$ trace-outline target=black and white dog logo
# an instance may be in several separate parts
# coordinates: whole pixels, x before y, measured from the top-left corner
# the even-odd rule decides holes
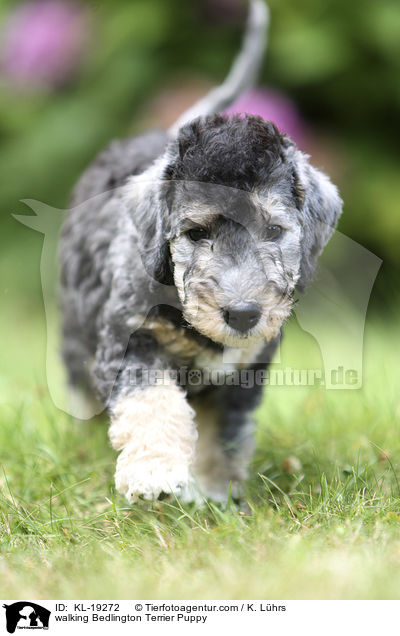
[[[49,621],[51,612],[47,609],[35,603],[28,601],[20,601],[9,605],[5,604],[3,606],[6,611],[6,625],[7,631],[11,634],[15,632],[16,628],[21,629],[48,629]]]

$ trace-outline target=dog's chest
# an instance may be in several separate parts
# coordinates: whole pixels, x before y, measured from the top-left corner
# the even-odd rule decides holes
[[[174,366],[186,366],[192,370],[225,373],[229,373],[233,370],[246,368],[255,360],[265,346],[265,342],[261,341],[250,347],[241,349],[234,349],[227,347],[220,349],[209,346],[191,335],[186,328],[176,326],[166,320],[157,319],[146,324],[159,344],[165,354]]]

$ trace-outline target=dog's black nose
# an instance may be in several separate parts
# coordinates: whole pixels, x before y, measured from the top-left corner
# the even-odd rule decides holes
[[[257,324],[261,315],[261,313],[259,305],[255,303],[242,303],[240,304],[232,305],[226,308],[223,312],[224,319],[227,324],[234,329],[243,333],[249,330]]]

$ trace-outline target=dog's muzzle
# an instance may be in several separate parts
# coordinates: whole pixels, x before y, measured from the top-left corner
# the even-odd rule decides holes
[[[247,332],[257,324],[261,315],[261,310],[258,304],[254,303],[240,303],[242,304],[237,304],[226,307],[223,311],[223,316],[226,323],[233,329],[242,333]]]

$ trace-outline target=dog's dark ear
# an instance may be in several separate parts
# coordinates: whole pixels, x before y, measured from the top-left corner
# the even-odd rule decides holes
[[[333,234],[342,210],[342,201],[336,188],[325,174],[314,168],[309,164],[305,155],[297,151],[296,155],[295,170],[300,195],[303,226],[302,257],[300,276],[297,286],[301,291],[313,277],[316,270],[318,257]]]
[[[142,257],[145,268],[148,274],[156,281],[165,285],[174,285],[173,270],[173,265],[168,240],[157,240],[153,237],[147,245]]]
[[[142,182],[138,180],[133,182],[127,198],[129,208],[135,207],[135,225],[140,235],[139,246],[142,262],[145,270],[150,277],[159,283],[170,285],[174,285],[173,270],[173,265],[169,246],[168,227],[169,214],[166,202],[163,183],[157,177]]]
[[[149,211],[143,232],[143,242],[141,247],[142,259],[145,268],[148,274],[155,280],[160,283],[167,285],[174,285],[173,272],[173,265],[170,251],[169,242],[167,238],[166,219],[164,218],[164,210],[159,209],[155,211]]]

